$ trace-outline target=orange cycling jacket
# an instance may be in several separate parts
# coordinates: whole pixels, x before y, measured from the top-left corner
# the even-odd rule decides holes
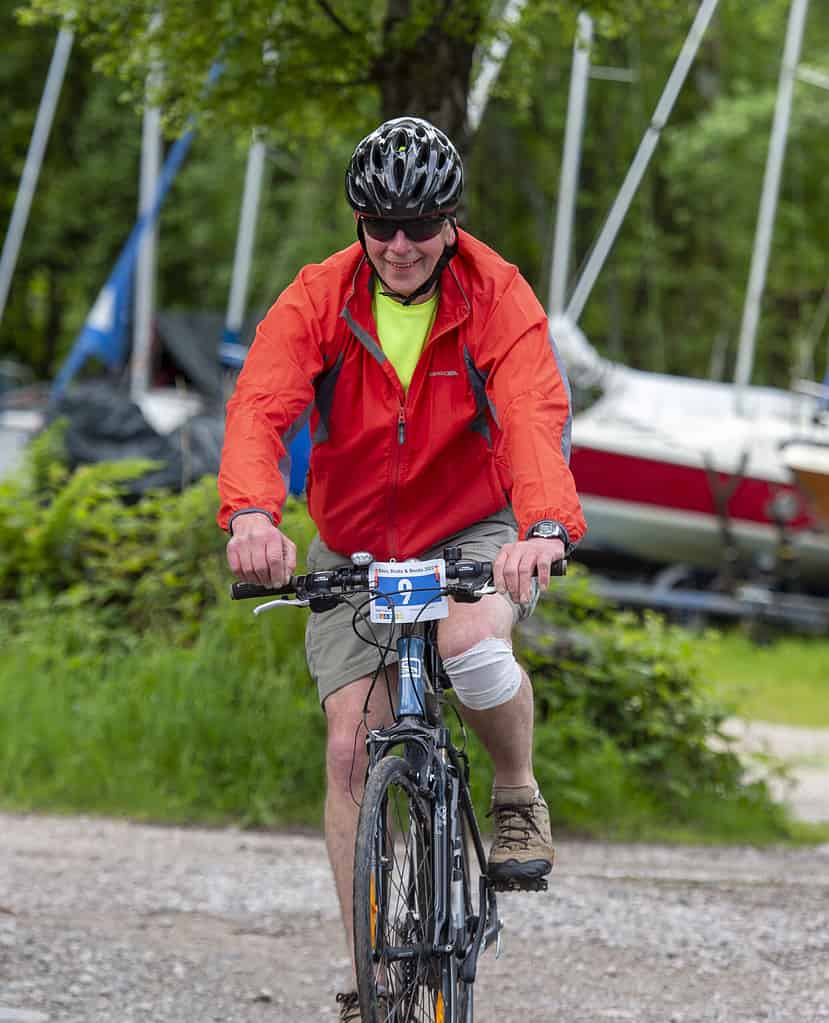
[[[537,520],[561,521],[574,543],[584,534],[585,525],[568,462],[571,413],[567,381],[550,338],[545,312],[519,271],[474,237],[459,229],[459,249],[442,276],[438,312],[406,393],[378,339],[371,309],[376,278],[358,242],[318,264],[305,266],[273,305],[260,325],[227,408],[226,432],[219,477],[219,525],[228,529],[235,514],[252,509],[267,511],[278,525],[287,491],[288,445],[309,418],[313,443],[306,491],[310,513],[328,547],[345,554],[364,549],[380,560],[412,558],[452,534],[512,503],[522,537]]]

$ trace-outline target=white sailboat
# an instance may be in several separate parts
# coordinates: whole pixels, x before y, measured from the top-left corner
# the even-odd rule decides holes
[[[807,446],[813,453],[829,441],[829,423],[815,387],[793,391],[749,385],[757,320],[763,288],[784,151],[792,89],[809,0],[795,0],[792,4],[740,343],[737,378],[730,384],[637,371],[602,359],[575,325],[641,178],[667,116],[717,0],[704,0],[653,120],[584,271],[565,309],[560,279],[567,254],[557,252],[559,269],[554,258],[550,329],[575,384],[599,388],[602,397],[574,418],[571,464],[588,521],[587,551],[610,551],[661,564],[686,563],[693,568],[717,572],[726,558],[742,558],[746,565],[775,558],[784,542],[793,554],[803,583],[820,587],[829,584],[829,539],[813,493],[794,469],[793,453]],[[562,166],[572,174],[573,156],[566,153]],[[559,213],[572,205],[572,197],[559,200]],[[573,82],[571,96],[581,88]]]

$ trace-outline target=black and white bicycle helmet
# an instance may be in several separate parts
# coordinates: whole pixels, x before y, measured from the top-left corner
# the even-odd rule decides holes
[[[405,116],[386,121],[362,140],[355,149],[346,172],[345,183],[348,201],[355,211],[368,216],[404,219],[452,213],[456,210],[463,190],[463,166],[457,150],[446,134],[424,119]]]

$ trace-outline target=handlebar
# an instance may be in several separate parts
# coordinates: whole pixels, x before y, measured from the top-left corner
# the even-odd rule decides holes
[[[333,569],[293,576],[286,585],[276,588],[244,582],[231,583],[231,597],[235,600],[256,598],[295,597],[301,600],[311,600],[332,607],[347,595],[369,591],[369,566],[344,565]],[[486,561],[481,562],[462,558],[460,549],[456,547],[457,557],[448,549],[444,551],[447,581],[446,594],[462,601],[472,601],[478,599],[474,592],[492,579],[492,562]],[[557,576],[566,575],[567,561],[563,559],[551,564],[551,574]],[[315,608],[312,602],[311,610],[324,610],[322,606]]]

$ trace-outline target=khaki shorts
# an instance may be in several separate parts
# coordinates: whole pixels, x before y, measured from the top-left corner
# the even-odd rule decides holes
[[[380,663],[380,652],[357,636],[352,625],[354,614],[353,607],[343,604],[330,611],[318,614],[311,613],[306,628],[306,656],[310,672],[317,685],[321,704],[333,692],[376,671]],[[503,544],[517,541],[517,526],[511,508],[505,509],[439,542],[421,555],[422,559],[440,557],[445,546],[460,546],[466,559],[494,561]],[[307,557],[308,572],[330,569],[348,562],[348,558],[330,550],[318,535],[310,545]],[[534,580],[534,592],[531,601],[522,605],[503,595],[513,607],[514,622],[530,617],[538,599],[537,585]],[[388,644],[390,626],[372,625],[378,643],[383,647]],[[397,663],[397,651],[392,647],[385,659],[387,664]],[[361,633],[371,637],[367,623],[358,623]],[[366,618],[370,610],[365,607]]]

